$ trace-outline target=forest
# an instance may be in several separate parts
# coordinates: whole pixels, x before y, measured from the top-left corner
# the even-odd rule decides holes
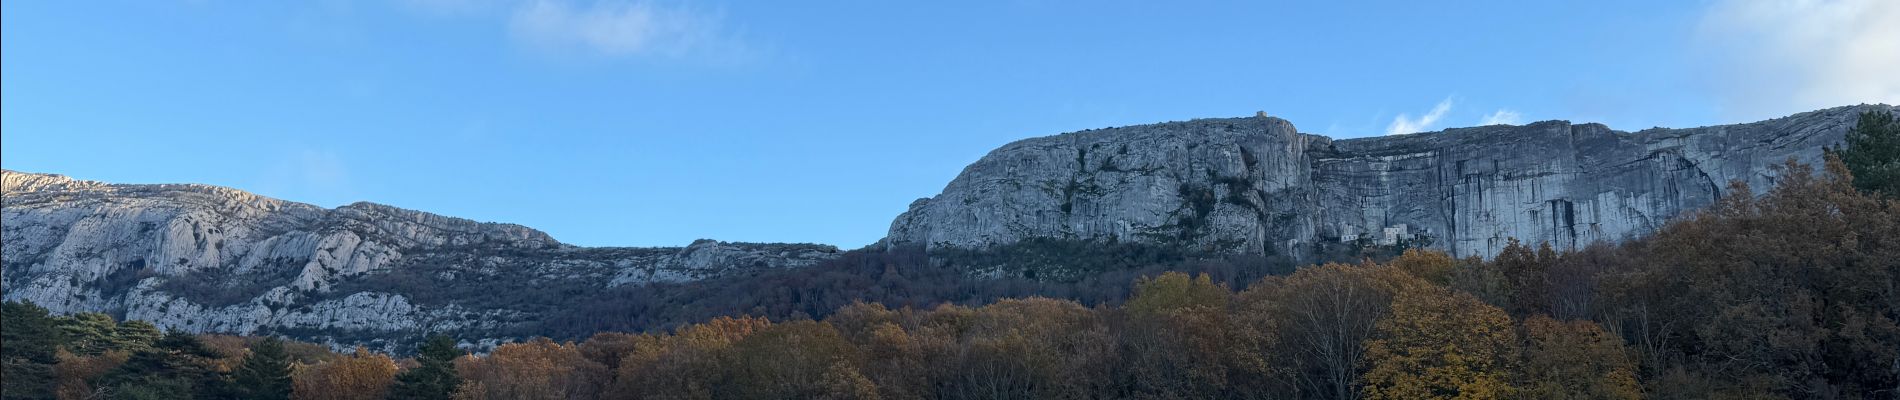
[[[880,293],[818,312],[784,309],[708,317],[662,330],[622,333],[607,329],[576,340],[532,339],[470,354],[450,335],[435,335],[401,357],[364,350],[338,354],[321,345],[272,338],[166,332],[140,321],[116,321],[104,314],[53,315],[33,304],[7,302],[3,311],[4,398],[479,399],[1093,399],[1110,398],[1513,399],[1900,398],[1900,190],[1900,139],[1891,116],[1868,115],[1823,166],[1783,163],[1774,188],[1759,196],[1729,195],[1708,209],[1674,220],[1652,236],[1569,251],[1515,241],[1494,259],[1458,258],[1416,248],[1390,258],[1327,263],[1285,271],[1243,267],[1263,260],[1222,261],[1256,273],[1152,270],[1149,260],[1095,274],[1134,282],[1129,294],[1005,297],[981,303],[909,301],[911,287],[865,280]],[[576,319],[570,329],[609,327],[606,322]],[[868,267],[880,255],[856,255]],[[1728,193],[1755,193],[1733,183]]]

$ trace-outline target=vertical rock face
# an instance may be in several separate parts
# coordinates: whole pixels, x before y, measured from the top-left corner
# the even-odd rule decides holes
[[[703,240],[683,248],[583,248],[560,243],[544,233],[518,225],[478,222],[369,203],[358,203],[331,209],[263,197],[232,189],[203,185],[127,185],[75,180],[61,176],[0,171],[0,267],[4,268],[0,286],[6,300],[30,300],[57,312],[104,311],[185,330],[248,333],[261,331],[350,332],[353,337],[396,337],[419,330],[491,331],[535,317],[507,307],[469,307],[461,303],[481,299],[445,299],[424,304],[412,301],[413,293],[359,289],[397,286],[368,284],[390,273],[420,271],[447,279],[512,279],[511,284],[602,290],[612,286],[696,280],[746,270],[810,265],[835,256],[835,247],[814,245],[727,243]],[[338,292],[340,284],[358,289]]]
[[[1300,134],[1286,121],[1268,117],[1210,119],[1086,131],[1019,141],[997,149],[964,170],[936,198],[920,199],[894,221],[886,242],[981,248],[1036,237],[1176,243],[1213,251],[1305,256],[1322,243],[1398,237],[1462,255],[1492,256],[1511,238],[1568,248],[1644,235],[1684,212],[1705,206],[1728,193],[1728,181],[1743,181],[1759,192],[1773,185],[1776,165],[1789,158],[1818,164],[1824,147],[1838,145],[1860,111],[1894,109],[1880,105],[1835,108],[1754,123],[1685,129],[1653,129],[1632,133],[1612,130],[1602,125],[1547,121],[1521,126],[1487,126],[1408,135],[1343,140]]]
[[[968,167],[936,198],[918,200],[892,224],[889,241],[965,247],[978,247],[1040,237],[1171,243],[1198,248],[1258,252],[1284,248],[1281,238],[1313,236],[1314,224],[1295,213],[1314,199],[1308,148],[1325,138],[1300,134],[1285,119],[1265,118],[1211,119],[1089,131],[1019,141],[1001,147]]]

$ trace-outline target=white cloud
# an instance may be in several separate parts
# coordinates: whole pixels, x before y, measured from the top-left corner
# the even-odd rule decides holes
[[[1516,125],[1521,123],[1522,116],[1519,112],[1507,109],[1499,109],[1493,113],[1485,116],[1479,125],[1481,126],[1496,125]]]
[[[1753,119],[1829,107],[1867,102],[1900,103],[1900,0],[1717,0],[1702,19],[1699,34],[1715,73],[1717,89],[1727,113]]]
[[[509,22],[510,31],[517,39],[538,49],[556,51],[581,51],[610,57],[657,56],[678,58],[689,56],[728,59],[743,55],[745,49],[727,33],[720,15],[676,6],[644,1],[599,1],[581,8],[560,0],[535,0],[523,4],[514,11]]]
[[[1401,113],[1387,128],[1386,134],[1391,135],[1413,133],[1424,131],[1436,125],[1451,108],[1453,104],[1453,99],[1449,97],[1440,102],[1427,113],[1414,119],[1408,114]]]

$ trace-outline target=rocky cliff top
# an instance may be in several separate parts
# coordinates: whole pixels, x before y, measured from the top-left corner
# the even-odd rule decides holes
[[[1773,184],[1773,165],[1789,158],[1817,163],[1824,147],[1837,145],[1860,111],[1895,109],[1884,104],[1829,108],[1760,122],[1682,129],[1651,129],[1630,133],[1599,124],[1556,121],[1450,129],[1436,132],[1338,140],[1298,132],[1289,121],[1271,117],[1221,118],[1089,130],[1011,142],[970,165],[937,196],[918,200],[894,221],[885,242],[978,248],[1038,237],[1176,244],[1208,251],[1313,256],[1329,247],[1375,245],[1430,247],[1465,255],[1490,256],[1509,238],[1549,242],[1565,248],[1649,233],[1672,217],[1713,202],[1733,179],[1761,190]]]
[[[370,227],[387,232],[409,229],[421,229],[445,233],[444,237],[455,237],[461,240],[505,243],[518,246],[565,246],[543,232],[516,224],[478,222],[368,202],[359,202],[327,210],[313,205],[270,198],[231,188],[200,184],[117,184],[75,179],[62,175],[0,170],[6,207],[37,207],[51,204],[66,205],[130,202],[146,202],[154,206],[179,207],[204,207],[232,218],[286,218],[305,223],[324,221],[336,226],[342,221],[359,221]]]
[[[464,331],[473,339],[538,320],[537,311],[568,301],[559,294],[662,282],[692,281],[762,268],[807,266],[837,256],[838,249],[826,245],[737,243],[701,240],[680,248],[577,247],[558,242],[543,232],[515,224],[487,223],[365,202],[330,209],[265,197],[230,188],[193,184],[112,184],[44,174],[0,170],[0,288],[7,300],[31,300],[57,312],[103,311],[172,328],[204,332],[301,332],[303,337],[353,345],[367,338],[400,338],[417,331]],[[444,296],[436,291],[443,286],[493,289],[475,297]]]

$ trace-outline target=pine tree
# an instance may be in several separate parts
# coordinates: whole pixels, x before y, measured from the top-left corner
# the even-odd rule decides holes
[[[165,335],[155,326],[145,321],[133,320],[121,321],[114,331],[116,350],[134,352],[146,349],[150,347]]]
[[[95,312],[76,313],[59,319],[57,326],[64,336],[67,350],[75,354],[87,356],[96,355],[109,351],[137,352],[147,349],[164,334],[148,322],[134,320],[121,322],[116,321],[107,314]]]
[[[282,341],[274,337],[270,337],[259,342],[250,349],[251,353],[233,373],[232,390],[237,397],[245,399],[288,399],[291,392],[292,379],[288,357],[284,349]]]
[[[419,366],[403,372],[397,376],[397,381],[390,394],[392,399],[448,400],[462,381],[453,367],[453,361],[464,353],[455,347],[455,340],[445,335],[433,335],[420,347],[417,359]]]
[[[1900,197],[1900,124],[1890,112],[1870,112],[1861,113],[1856,125],[1846,134],[1847,147],[1839,152],[1840,157],[1854,177],[1854,186],[1865,192],[1875,193],[1891,197]]]
[[[70,315],[62,319],[58,327],[69,339],[67,349],[77,355],[96,355],[108,350],[118,349],[127,350],[113,342],[118,324],[110,315],[94,312],[84,312]]]
[[[112,397],[122,399],[177,399],[184,398],[217,397],[222,391],[222,378],[211,363],[218,355],[211,350],[195,335],[177,331],[167,333],[149,349],[135,353],[121,366],[100,379],[99,387],[106,388],[113,393]]]
[[[0,362],[3,366],[4,379],[0,381],[0,397],[8,399],[25,399],[52,398],[55,382],[52,375],[52,367],[57,361],[56,354],[63,337],[49,311],[30,302],[17,302],[7,301],[0,308],[0,344]]]

